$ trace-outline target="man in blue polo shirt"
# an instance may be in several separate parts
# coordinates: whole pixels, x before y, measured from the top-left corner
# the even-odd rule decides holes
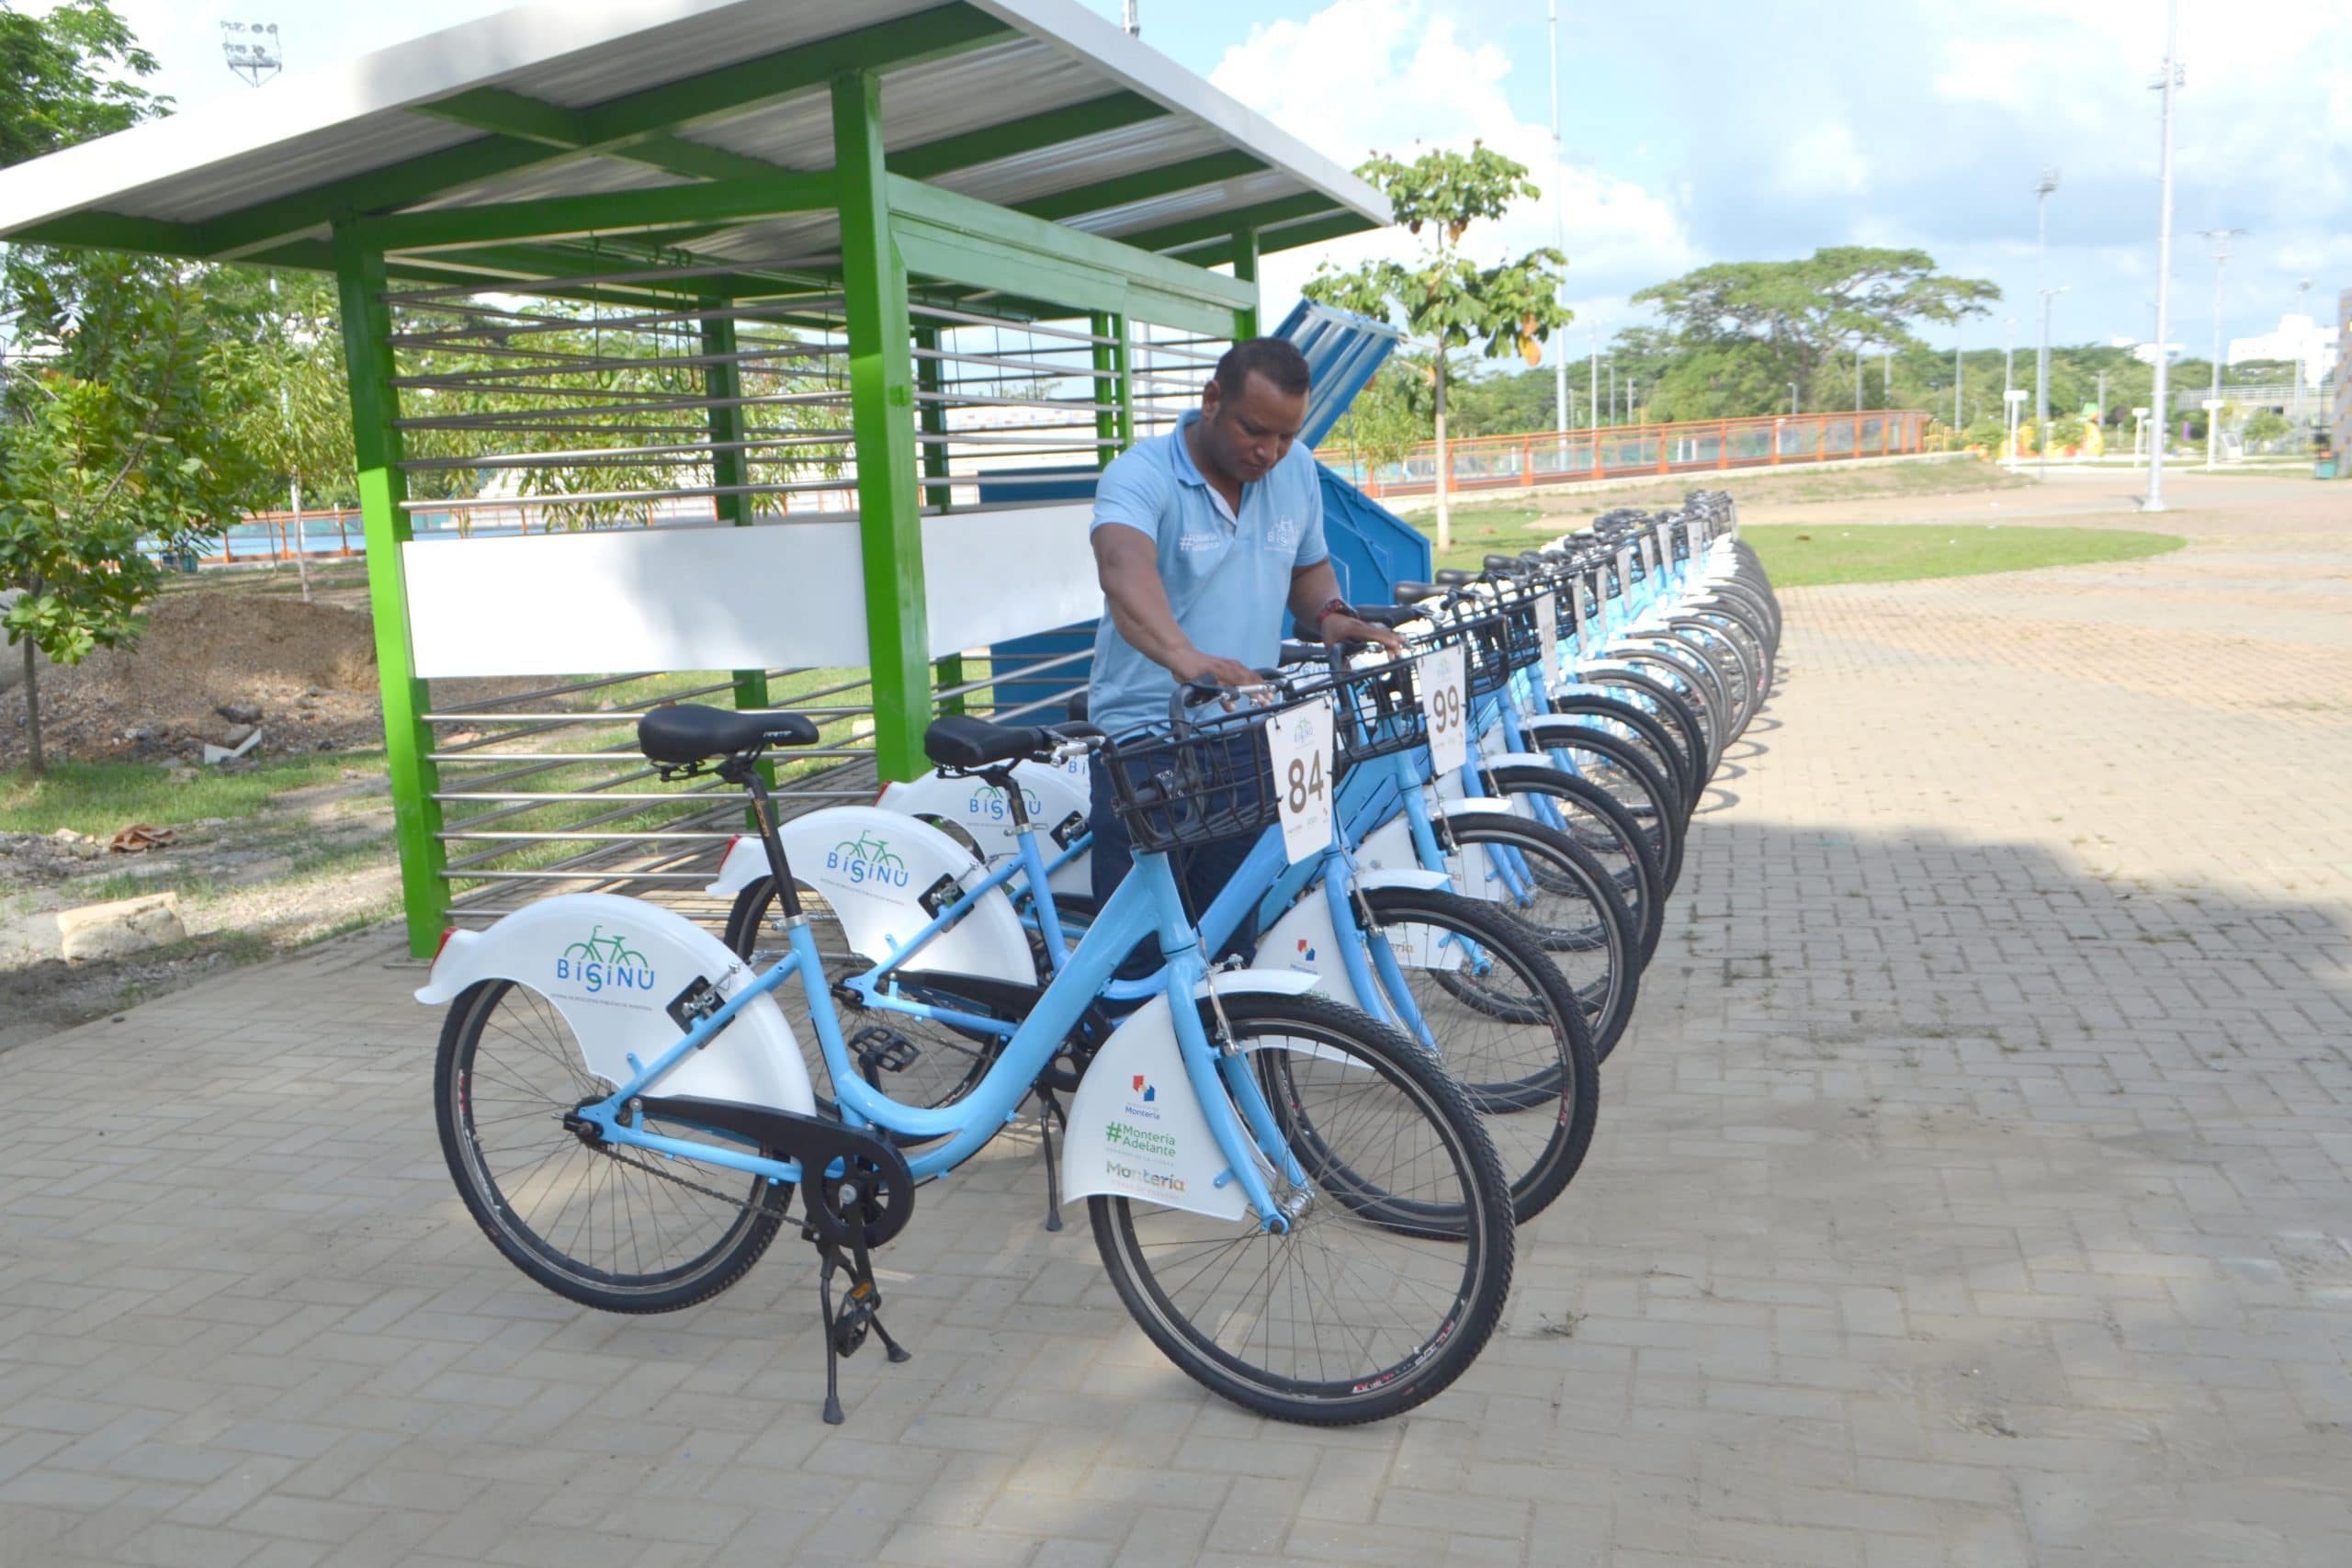
[[[1324,541],[1320,482],[1310,450],[1294,445],[1306,418],[1310,369],[1296,347],[1282,338],[1259,338],[1237,344],[1221,358],[1195,412],[1187,412],[1173,433],[1138,443],[1107,467],[1098,487],[1090,536],[1105,602],[1094,652],[1088,716],[1113,735],[1168,722],[1170,699],[1180,680],[1241,688],[1257,682],[1256,668],[1277,663],[1285,610],[1295,615],[1302,633],[1328,640],[1369,640],[1402,651],[1395,633],[1359,619],[1341,597]],[[1105,900],[1133,863],[1126,836],[1111,807],[1108,769],[1097,767],[1091,806],[1093,888]],[[1255,834],[1194,849],[1184,858],[1183,881],[1197,914],[1224,885],[1253,842]]]

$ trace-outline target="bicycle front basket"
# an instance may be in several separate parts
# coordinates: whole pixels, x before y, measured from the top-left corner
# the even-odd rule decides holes
[[[1120,739],[1100,753],[1099,764],[1110,768],[1114,807],[1136,852],[1159,852],[1256,832],[1278,820],[1278,798],[1272,777],[1268,726],[1276,710],[1255,709],[1213,718],[1172,736],[1140,731]]]

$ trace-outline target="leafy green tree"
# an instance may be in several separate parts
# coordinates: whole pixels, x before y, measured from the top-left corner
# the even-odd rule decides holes
[[[1340,446],[1366,466],[1365,479],[1375,478],[1383,468],[1401,464],[1428,438],[1430,427],[1423,393],[1431,381],[1418,355],[1395,355],[1356,396],[1337,433]]]
[[[1557,297],[1566,257],[1548,246],[1489,267],[1480,267],[1459,251],[1465,232],[1476,221],[1501,218],[1514,201],[1541,196],[1523,164],[1475,142],[1469,152],[1430,151],[1408,164],[1386,155],[1374,156],[1356,172],[1388,196],[1397,221],[1429,244],[1417,266],[1380,259],[1345,272],[1323,265],[1303,289],[1309,298],[1376,319],[1401,319],[1409,335],[1429,349],[1437,463],[1436,494],[1439,548],[1451,547],[1451,531],[1446,416],[1451,350],[1477,347],[1490,359],[1518,352],[1533,365],[1551,332],[1573,319]]]
[[[1777,394],[1758,407],[1756,392],[1795,382],[1808,389],[1807,407],[1822,407],[1835,383],[1851,377],[1852,356],[1870,344],[1911,345],[1917,323],[1949,324],[1986,313],[2000,293],[1992,282],[1939,275],[1929,255],[1923,251],[1848,246],[1825,248],[1800,261],[1716,264],[1636,292],[1632,299],[1656,307],[1677,346],[1686,354],[1706,347],[1718,351],[1699,365],[1671,367],[1650,408],[1658,418],[1707,418],[1765,412],[1778,403]]]
[[[140,87],[135,80],[156,70],[155,58],[138,46],[127,23],[101,0],[66,0],[38,17],[0,5],[0,167],[128,127],[166,107],[169,103]]]
[[[239,334],[207,292],[203,271],[106,254],[11,246],[0,269],[0,320],[7,322],[6,358],[0,361],[0,586],[20,591],[0,625],[24,659],[29,763],[43,769],[38,652],[61,664],[136,639],[139,609],[160,587],[160,573],[141,542],[173,547],[207,530],[252,481],[248,463],[232,437],[241,412],[228,346]],[[137,85],[156,67],[116,13],[97,0],[69,1],[39,17],[0,9],[0,162],[14,163],[128,126],[169,106]]]
[[[23,651],[29,762],[36,774],[44,769],[36,649],[56,663],[74,664],[96,648],[131,644],[140,631],[139,610],[161,588],[161,571],[141,545],[173,552],[212,529],[255,476],[232,434],[240,415],[238,385],[226,370],[222,340],[202,329],[208,301],[198,280],[128,258],[93,257],[77,266],[74,325],[32,318],[54,350],[40,364],[18,361],[8,389],[11,416],[0,429],[0,584],[23,591],[0,624]]]

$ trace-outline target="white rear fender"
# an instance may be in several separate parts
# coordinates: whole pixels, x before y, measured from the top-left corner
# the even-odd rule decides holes
[[[876,807],[843,807],[807,813],[783,824],[778,834],[793,877],[829,902],[852,950],[876,962],[897,955],[932,922],[924,898],[944,882],[960,890],[978,884],[984,872],[979,863],[942,830],[910,816]],[[956,923],[929,939],[915,966],[1030,984],[1037,979],[1030,942],[1001,887],[989,891]]]
[[[577,1042],[588,1072],[616,1087],[634,1077],[628,1057],[650,1065],[684,1032],[666,1008],[699,978],[729,998],[752,982],[748,969],[720,942],[678,914],[633,899],[607,894],[576,894],[545,899],[505,917],[483,931],[455,931],[435,959],[428,982],[414,993],[418,1002],[445,1005],[482,981],[508,980],[539,994],[560,1013]],[[657,1091],[814,1113],[814,1098],[806,1064],[787,1021],[770,995],[754,998],[705,1049],[691,1055],[658,1080]]]
[[[970,839],[980,858],[992,868],[1019,853],[1017,828],[1002,792],[983,779],[944,777],[934,771],[910,782],[888,785],[877,803],[882,808],[933,821]],[[1082,830],[1091,805],[1087,777],[1066,767],[1023,761],[1016,764],[1015,776],[1024,793],[1023,806],[1039,837],[1039,851],[1049,863],[1061,852],[1055,836]],[[1057,894],[1091,894],[1090,854],[1083,853],[1052,874],[1051,884]]]
[[[1134,1198],[1229,1221],[1239,1221],[1249,1209],[1243,1185],[1230,1177],[1228,1161],[1209,1128],[1176,1039],[1169,998],[1155,996],[1120,1025],[1091,1062],[1069,1106],[1063,1164],[1063,1202],[1097,1195]],[[1214,981],[1216,994],[1227,997],[1255,992],[1298,995],[1315,987],[1311,976],[1251,969],[1220,973]],[[1195,998],[1208,994],[1205,981],[1194,990]]]

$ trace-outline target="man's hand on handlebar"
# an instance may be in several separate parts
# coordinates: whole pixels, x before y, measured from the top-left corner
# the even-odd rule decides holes
[[[1189,662],[1178,663],[1171,671],[1182,683],[1196,686],[1213,686],[1233,691],[1262,686],[1263,677],[1255,670],[1237,660],[1195,652]],[[1229,697],[1226,705],[1232,706]]]
[[[1324,618],[1318,629],[1324,643],[1366,643],[1377,646],[1393,654],[1403,654],[1406,650],[1404,640],[1391,627],[1337,612]]]

